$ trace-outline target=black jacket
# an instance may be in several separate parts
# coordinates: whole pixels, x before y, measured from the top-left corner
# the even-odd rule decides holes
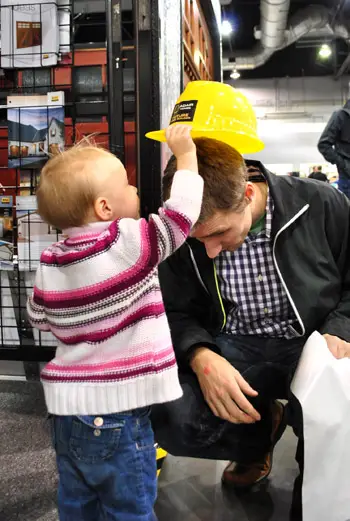
[[[341,110],[334,112],[319,140],[318,147],[319,151],[327,161],[337,166],[340,171],[350,176],[350,99]]]
[[[271,238],[276,268],[298,320],[300,335],[309,336],[314,330],[335,335],[350,342],[350,237],[349,233],[350,211],[350,202],[344,195],[327,184],[285,176],[276,176],[267,171],[260,163],[254,162],[266,176],[274,202],[274,211]],[[204,245],[194,239],[190,239],[177,252],[160,266],[159,272],[164,301],[170,325],[175,352],[180,365],[187,363],[189,353],[193,347],[201,345],[216,350],[215,339],[224,326],[226,304],[221,301],[214,262],[207,257]]]

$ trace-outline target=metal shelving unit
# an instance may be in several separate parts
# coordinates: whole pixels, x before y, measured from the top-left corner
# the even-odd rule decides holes
[[[8,96],[44,95],[50,92],[64,92],[64,137],[66,146],[71,146],[86,135],[94,134],[96,142],[109,149],[126,163],[131,182],[138,185],[141,195],[141,204],[143,215],[156,209],[160,201],[160,158],[159,145],[145,139],[143,134],[159,125],[158,34],[157,0],[97,0],[85,4],[79,0],[57,0],[58,8],[61,12],[59,30],[70,36],[57,54],[58,63],[49,67],[1,68],[0,75],[0,180],[5,190],[0,200],[0,206],[3,235],[0,241],[12,243],[12,267],[0,270],[0,375],[2,360],[23,362],[26,379],[38,378],[40,363],[52,358],[56,342],[53,336],[35,331],[29,325],[26,315],[26,300],[32,288],[40,250],[36,243],[32,211],[18,213],[18,196],[35,196],[43,157],[38,148],[38,161],[29,163],[23,136],[26,131],[20,125],[18,149],[9,147],[7,103]],[[55,242],[59,232],[47,228],[45,236],[48,242]],[[27,224],[25,242],[19,233],[25,219]],[[12,151],[17,154],[16,165],[9,168]],[[40,35],[35,35],[39,40],[41,57],[46,53]],[[40,14],[43,6],[57,3],[40,3]],[[50,122],[50,109],[47,108],[47,121]],[[7,4],[0,2],[2,13]],[[0,243],[0,249],[7,249]]]

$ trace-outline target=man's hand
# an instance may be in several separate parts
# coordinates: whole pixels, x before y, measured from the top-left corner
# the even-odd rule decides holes
[[[206,348],[198,348],[192,358],[191,362],[191,366],[198,378],[200,386],[206,401],[215,416],[235,424],[242,423],[250,424],[260,420],[261,417],[248,400],[245,395],[256,397],[258,393],[254,390],[250,386],[236,369],[224,358]]]
[[[347,342],[335,336],[327,334],[323,335],[326,340],[329,349],[335,358],[339,359],[346,358],[350,358],[350,343]]]

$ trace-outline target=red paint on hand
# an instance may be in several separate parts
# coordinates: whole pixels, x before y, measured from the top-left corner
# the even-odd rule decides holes
[[[206,375],[210,374],[211,370],[209,366],[205,366],[203,370],[203,373]]]

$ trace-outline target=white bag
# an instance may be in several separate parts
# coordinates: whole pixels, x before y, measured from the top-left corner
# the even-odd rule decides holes
[[[292,392],[301,404],[303,415],[304,439],[304,461],[305,465],[303,487],[303,521],[350,521],[350,359],[337,360],[328,349],[326,341],[319,333],[314,332],[307,341],[291,386]]]

